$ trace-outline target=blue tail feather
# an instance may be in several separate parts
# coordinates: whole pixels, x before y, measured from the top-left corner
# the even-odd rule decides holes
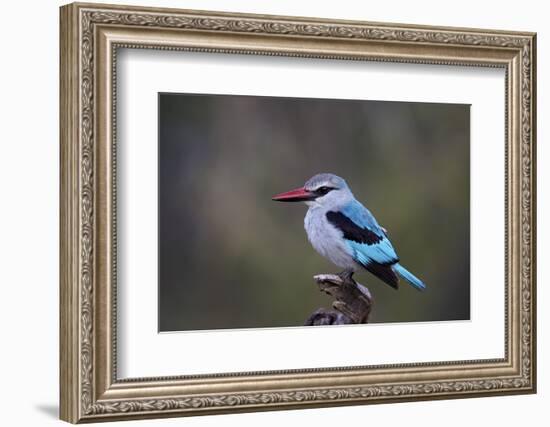
[[[398,263],[397,263],[392,266],[395,272],[397,273],[404,279],[408,282],[415,288],[418,290],[425,290],[426,286],[423,282],[411,273]]]

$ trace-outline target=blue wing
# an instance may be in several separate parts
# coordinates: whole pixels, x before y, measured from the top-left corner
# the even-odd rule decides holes
[[[352,252],[355,261],[362,265],[369,271],[393,287],[397,287],[398,279],[391,266],[399,261],[398,257],[384,230],[380,227],[376,220],[369,210],[355,199],[338,212],[330,211],[326,214],[328,221],[342,232],[348,246]]]

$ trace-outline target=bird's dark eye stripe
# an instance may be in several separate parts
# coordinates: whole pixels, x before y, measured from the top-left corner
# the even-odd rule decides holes
[[[331,191],[335,189],[334,187],[322,186],[315,190],[315,193],[324,195]]]

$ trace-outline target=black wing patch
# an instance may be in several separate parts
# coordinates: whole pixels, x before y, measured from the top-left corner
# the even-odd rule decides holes
[[[342,231],[345,239],[364,244],[371,245],[379,243],[384,237],[379,235],[371,230],[370,229],[361,227],[356,224],[344,214],[340,212],[328,211],[326,215],[328,221],[337,228]]]
[[[380,235],[367,228],[359,226],[345,215],[339,212],[330,211],[326,213],[327,220],[335,227],[342,231],[345,239],[362,244],[366,244],[370,246],[377,244],[383,240],[387,235],[383,229]],[[372,261],[368,263],[361,263],[365,269],[392,287],[398,290],[398,277],[391,267],[398,260],[392,260],[392,262],[385,264]]]

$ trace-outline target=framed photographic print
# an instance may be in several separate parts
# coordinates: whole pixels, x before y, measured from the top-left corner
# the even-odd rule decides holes
[[[73,3],[61,8],[61,347],[60,352],[61,418],[71,423],[264,410],[527,393],[536,392],[535,251],[535,33],[435,27]]]

